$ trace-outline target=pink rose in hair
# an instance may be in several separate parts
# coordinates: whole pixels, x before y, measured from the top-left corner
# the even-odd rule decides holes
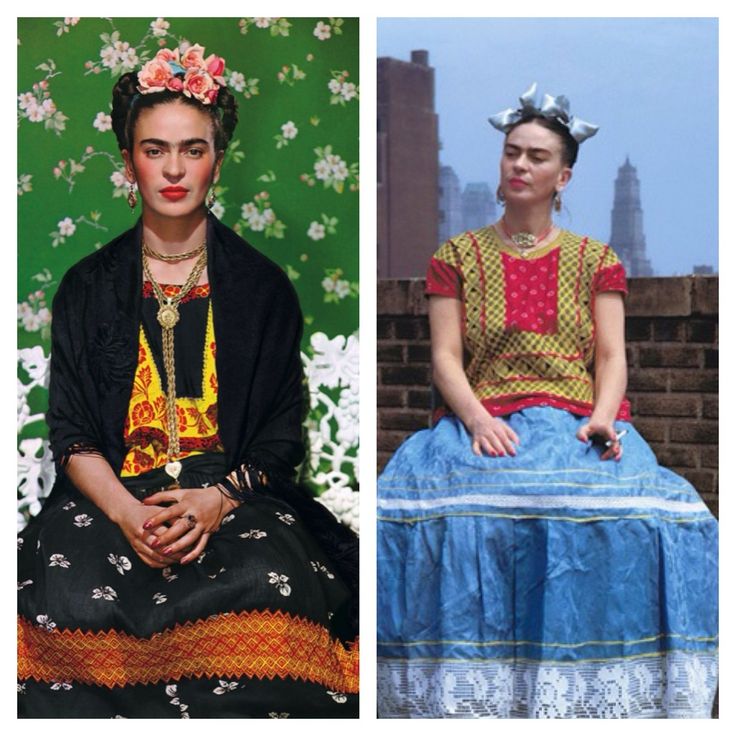
[[[215,54],[211,54],[204,62],[208,73],[213,77],[217,77],[223,74],[225,67],[225,60],[221,57],[216,56]]]
[[[184,88],[183,82],[180,77],[172,76],[167,82],[166,88],[171,91],[176,92],[182,92]]]
[[[205,67],[204,58],[204,47],[198,44],[195,44],[187,49],[181,58],[181,65],[186,69],[194,67]]]
[[[179,48],[171,50],[167,48],[163,48],[156,53],[155,59],[167,62],[172,61],[178,64],[180,63],[180,59]]]
[[[219,89],[215,88],[210,90],[206,93],[206,95],[209,104],[214,104],[218,98]]]
[[[162,91],[166,89],[168,82],[173,75],[167,62],[156,59],[153,59],[145,64],[138,74],[138,89],[143,94]]]
[[[217,92],[217,88],[214,81],[207,72],[197,68],[189,68],[185,74],[184,83],[184,93],[188,96],[193,97],[204,104],[210,104],[211,100],[208,94],[211,91]]]

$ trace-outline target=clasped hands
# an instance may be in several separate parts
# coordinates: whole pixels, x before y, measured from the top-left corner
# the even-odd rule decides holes
[[[175,563],[187,564],[197,559],[204,550],[212,533],[218,529],[223,517],[238,503],[223,495],[216,486],[201,488],[164,490],[145,498],[142,503],[131,504],[118,523],[132,548],[144,563],[153,568],[163,568]]]

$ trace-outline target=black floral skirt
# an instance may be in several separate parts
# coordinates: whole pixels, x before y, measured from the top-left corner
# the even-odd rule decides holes
[[[72,489],[29,523],[18,538],[19,717],[114,717],[185,718],[208,717],[358,717],[358,642],[348,625],[351,593],[294,508],[283,500],[267,495],[255,495],[227,516],[197,562],[160,569],[149,568],[135,554],[117,526],[88,500]]]

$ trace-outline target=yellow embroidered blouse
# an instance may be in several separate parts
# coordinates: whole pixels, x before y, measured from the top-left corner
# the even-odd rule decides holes
[[[614,251],[604,243],[563,230],[549,246],[524,257],[505,245],[492,226],[467,232],[446,242],[435,254],[428,269],[426,294],[459,298],[463,305],[463,339],[470,358],[465,370],[474,393],[492,415],[499,416],[532,405],[549,405],[567,409],[582,416],[592,412],[594,386],[592,374],[595,330],[593,308],[596,294],[605,291],[626,292],[625,271]],[[628,401],[624,399],[618,414],[619,419],[630,419]]]
[[[139,356],[127,415],[124,426],[124,438],[127,451],[121,473],[122,477],[135,476],[165,465],[167,461],[168,437],[166,429],[166,403],[164,386],[142,324],[139,333]],[[217,398],[218,388],[215,362],[216,348],[211,301],[208,305],[205,335],[203,348],[204,353],[201,395],[197,397],[177,396],[176,402],[180,439],[180,458],[204,452],[223,452],[223,447],[218,433],[217,414]],[[209,285],[195,287],[192,298],[209,298]],[[179,286],[164,286],[164,293],[168,296],[178,294]]]

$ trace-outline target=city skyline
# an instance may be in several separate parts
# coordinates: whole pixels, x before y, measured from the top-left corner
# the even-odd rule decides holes
[[[518,104],[518,96],[537,80],[540,93],[565,94],[570,100],[571,112],[602,127],[597,135],[583,144],[559,221],[561,225],[607,242],[610,238],[615,176],[627,157],[638,170],[648,255],[657,276],[691,272],[695,264],[718,266],[718,97],[718,24],[716,19],[643,18],[449,19],[378,19],[378,55],[408,60],[413,49],[426,49],[436,77],[435,109],[439,117],[440,165],[452,167],[462,182],[485,181],[495,190],[502,137],[487,122],[488,115]],[[548,49],[557,48],[553,63]]]

